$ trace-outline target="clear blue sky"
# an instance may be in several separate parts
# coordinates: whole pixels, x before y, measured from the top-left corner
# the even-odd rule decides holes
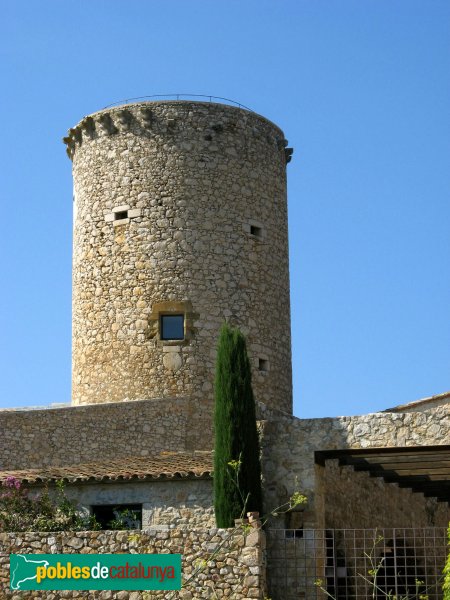
[[[71,228],[72,192],[71,167],[60,138],[83,116],[121,98],[176,92],[204,93],[236,99],[280,125],[296,152],[288,169],[295,413],[300,416],[327,416],[370,412],[448,390],[450,358],[450,214],[449,203],[450,127],[450,2],[446,0],[152,0],[8,1],[3,2],[0,26],[1,124],[0,129],[1,259],[0,263],[1,407],[70,401],[71,273]]]

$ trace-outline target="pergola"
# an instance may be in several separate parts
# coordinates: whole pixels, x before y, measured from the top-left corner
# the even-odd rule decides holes
[[[442,502],[450,503],[450,445],[399,447],[360,449],[344,449],[315,451],[315,463],[324,466],[327,459],[338,459],[340,466],[351,465],[355,471],[367,471],[374,477],[381,477],[388,483],[397,483],[400,487],[409,488],[414,492],[422,493],[428,497],[433,497]]]

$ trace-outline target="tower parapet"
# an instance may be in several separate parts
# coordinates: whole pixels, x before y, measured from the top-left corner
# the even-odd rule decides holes
[[[74,187],[73,323],[73,404],[152,398],[189,396],[198,400],[199,411],[212,411],[214,367],[218,331],[224,319],[240,327],[247,336],[256,398],[273,407],[292,412],[286,181],[286,164],[291,156],[282,130],[258,114],[228,105],[184,100],[144,102],[111,108],[87,116],[63,138],[73,165]]]

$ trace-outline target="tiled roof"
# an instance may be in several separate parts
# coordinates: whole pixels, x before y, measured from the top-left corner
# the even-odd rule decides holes
[[[50,466],[39,469],[0,471],[0,481],[11,476],[25,483],[36,483],[53,482],[61,479],[67,482],[88,482],[113,481],[146,480],[211,477],[213,466],[212,452],[179,453],[175,452],[166,452],[156,456],[146,457],[138,457],[134,456],[105,461],[101,461],[63,466]]]

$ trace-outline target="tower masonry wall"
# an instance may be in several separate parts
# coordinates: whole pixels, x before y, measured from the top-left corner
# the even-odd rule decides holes
[[[73,162],[74,196],[73,315],[73,404],[95,403],[163,397],[190,397],[196,400],[198,413],[211,414],[216,346],[220,326],[225,320],[240,327],[247,337],[256,398],[269,406],[292,412],[286,181],[287,144],[281,129],[257,114],[234,107],[211,103],[164,101],[127,105],[101,111],[83,119],[65,138]],[[161,340],[161,316],[169,314],[184,316],[184,340]]]

